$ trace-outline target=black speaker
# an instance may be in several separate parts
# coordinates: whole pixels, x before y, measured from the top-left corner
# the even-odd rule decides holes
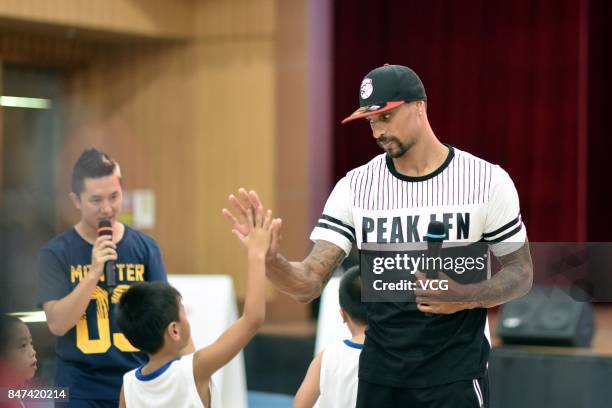
[[[591,303],[578,302],[557,288],[533,288],[528,294],[523,297],[507,303],[503,306],[498,320],[496,333],[505,344],[516,344],[579,347],[589,347],[595,330]]]

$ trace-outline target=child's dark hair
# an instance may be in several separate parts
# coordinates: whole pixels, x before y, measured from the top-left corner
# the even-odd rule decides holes
[[[164,344],[164,333],[169,324],[179,320],[179,303],[182,295],[167,282],[157,281],[155,282],[143,282],[130,287],[120,298],[118,309],[117,322],[120,329],[131,344],[149,354],[156,353]]]
[[[121,177],[120,169],[118,163],[105,153],[94,148],[90,148],[83,151],[73,168],[71,180],[71,191],[79,196],[84,189],[84,180],[87,178],[101,178],[116,173]]]
[[[18,324],[26,324],[21,320],[15,316],[0,314],[0,357],[4,357],[6,355],[11,337],[15,327]]]
[[[342,276],[339,287],[339,302],[340,306],[350,317],[356,323],[365,325],[367,321],[365,306],[361,301],[361,283],[360,270],[359,266],[355,266],[348,269]]]

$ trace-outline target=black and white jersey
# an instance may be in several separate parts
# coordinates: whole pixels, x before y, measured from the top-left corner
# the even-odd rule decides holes
[[[407,243],[423,241],[430,220],[442,221],[448,230],[448,241],[470,243],[486,240],[495,256],[504,256],[519,249],[525,243],[526,231],[521,219],[518,194],[510,177],[502,168],[448,145],[449,153],[444,163],[433,173],[420,177],[408,177],[396,171],[392,159],[385,154],[378,155],[368,163],[351,171],[336,184],[311,235],[313,241],[324,240],[339,246],[348,254],[354,243],[360,249],[364,243]],[[360,364],[360,377],[370,382],[401,387],[425,387],[461,380],[471,380],[484,374],[490,346],[485,334],[486,309],[465,310],[451,315],[426,316],[417,310],[415,303],[366,303],[368,314],[368,327]]]

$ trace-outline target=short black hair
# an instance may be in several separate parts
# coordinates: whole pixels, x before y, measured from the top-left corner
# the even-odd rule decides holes
[[[94,148],[90,148],[83,151],[73,168],[71,180],[71,191],[79,196],[84,189],[84,182],[86,178],[99,178],[111,175],[116,172],[121,179],[120,169],[118,163],[105,153]]]
[[[144,282],[131,286],[120,298],[117,315],[117,323],[121,331],[132,345],[150,354],[154,353],[161,349],[164,343],[164,332],[170,323],[179,321],[179,304],[181,297],[180,293],[168,283],[163,281]]]
[[[339,286],[339,303],[341,308],[357,323],[366,325],[367,321],[367,317],[365,307],[361,300],[361,288],[362,286],[359,266],[355,266],[348,269],[342,276]]]
[[[20,324],[26,324],[21,320],[13,315],[0,314],[0,356],[4,357],[8,350],[9,343],[13,333],[15,325]]]

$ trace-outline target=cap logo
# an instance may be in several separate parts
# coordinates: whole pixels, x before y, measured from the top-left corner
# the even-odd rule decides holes
[[[372,79],[368,78],[364,78],[361,84],[360,89],[360,95],[362,99],[366,99],[370,97],[373,91],[373,88]]]

